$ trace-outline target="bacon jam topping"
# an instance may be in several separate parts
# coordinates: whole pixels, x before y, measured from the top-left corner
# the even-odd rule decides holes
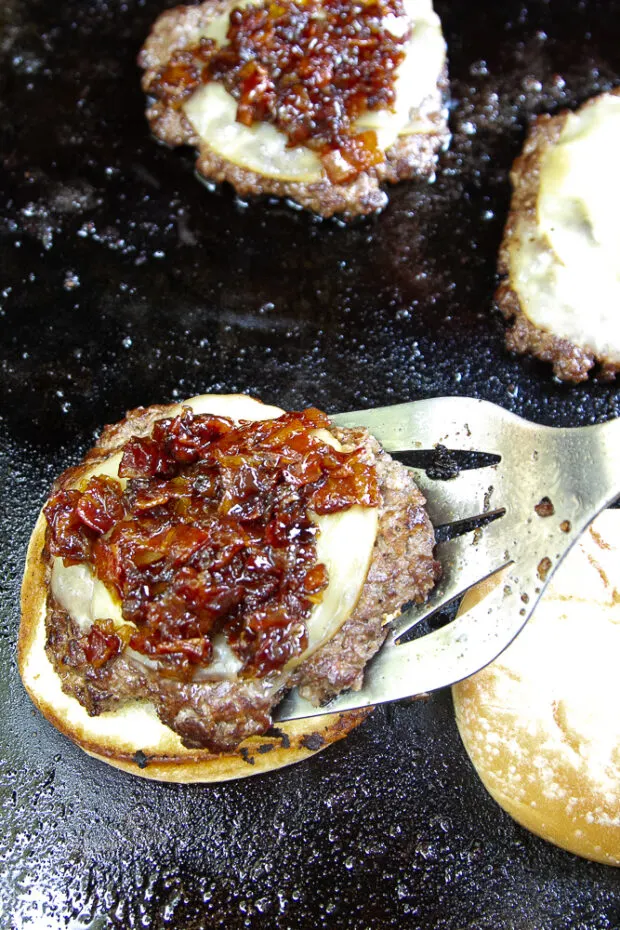
[[[394,28],[396,20],[406,21],[402,0],[266,0],[262,3],[232,10],[226,45],[219,48],[212,39],[202,38],[197,45],[176,51],[149,90],[163,102],[178,108],[202,84],[218,80],[238,102],[237,121],[247,126],[266,120],[288,137],[288,146],[305,145],[318,153],[332,182],[347,182],[383,159],[374,130],[356,131],[353,123],[362,113],[395,106],[395,73],[404,58],[411,30]]]
[[[97,576],[120,600],[125,625],[116,629],[109,620],[98,621],[91,627],[84,649],[88,662],[98,668],[127,646],[158,662],[164,674],[189,679],[198,666],[208,666],[214,656],[214,638],[224,636],[242,666],[241,675],[261,678],[303,652],[308,640],[306,622],[328,583],[326,567],[317,560],[316,541],[319,530],[309,511],[322,515],[346,510],[354,505],[378,506],[380,499],[375,469],[362,460],[362,450],[337,451],[315,431],[329,427],[327,416],[314,408],[264,421],[235,423],[227,418],[195,413],[186,406],[178,417],[157,421],[149,438],[132,437],[124,447],[118,479],[100,475],[90,478],[81,489],[59,490],[46,505],[50,555],[61,557],[65,565],[89,563]]]

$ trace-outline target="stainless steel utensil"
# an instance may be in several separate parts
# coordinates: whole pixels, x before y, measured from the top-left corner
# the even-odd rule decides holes
[[[557,566],[595,517],[620,494],[620,419],[581,428],[555,428],[533,424],[486,401],[459,397],[445,397],[338,415],[331,419],[341,427],[366,426],[390,454],[428,464],[430,449],[441,460],[428,469],[414,468],[415,479],[427,498],[427,507],[439,538],[451,537],[437,545],[444,575],[427,603],[406,611],[391,627],[384,646],[367,667],[362,690],[345,692],[323,707],[313,707],[293,690],[278,708],[275,718],[285,720],[357,708],[418,695],[453,683],[475,673],[499,655],[525,625]],[[442,627],[406,643],[399,642],[408,631],[481,580],[505,568],[501,583],[470,609]],[[460,462],[463,467],[453,478],[439,477],[444,472]]]

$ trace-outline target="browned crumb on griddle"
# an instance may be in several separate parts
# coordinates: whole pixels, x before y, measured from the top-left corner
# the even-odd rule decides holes
[[[198,150],[196,169],[208,181],[230,183],[241,197],[263,194],[286,198],[324,217],[341,214],[346,218],[381,211],[389,200],[381,185],[385,182],[396,183],[410,178],[433,178],[439,151],[446,147],[449,138],[444,101],[447,90],[447,71],[445,67],[438,77],[436,91],[415,110],[422,131],[399,137],[386,152],[378,152],[378,160],[353,178],[343,181],[333,180],[324,168],[321,179],[314,182],[287,181],[269,177],[235,164],[217,153],[196,133],[173,94],[152,100],[146,112],[152,132],[160,140],[171,146],[190,145]],[[201,33],[213,19],[233,10],[236,4],[235,0],[208,0],[195,7],[178,7],[166,12],[156,21],[139,57],[139,63],[145,71],[142,82],[143,90],[152,97],[161,85],[161,77],[172,60],[176,60],[200,41]]]
[[[520,247],[520,236],[529,233],[534,239],[537,234],[537,205],[542,160],[547,150],[558,141],[569,113],[564,111],[554,116],[540,115],[532,124],[520,155],[513,164],[510,175],[513,191],[510,208],[499,253],[498,272],[503,277],[495,293],[495,303],[505,318],[512,324],[506,334],[506,347],[519,354],[528,354],[553,365],[553,374],[561,381],[580,382],[586,380],[595,364],[599,363],[598,376],[603,380],[613,378],[620,369],[619,365],[596,356],[593,352],[534,324],[526,314],[511,281],[512,256]]]

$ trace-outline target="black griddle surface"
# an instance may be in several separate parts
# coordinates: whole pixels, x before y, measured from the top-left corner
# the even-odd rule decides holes
[[[612,2],[438,2],[450,51],[453,143],[433,185],[400,185],[384,214],[349,226],[319,221],[277,202],[242,203],[227,189],[210,192],[193,179],[192,154],[160,148],[147,134],[135,57],[151,22],[164,6],[154,1],[4,0],[0,8],[0,316],[2,327],[0,454],[3,475],[1,556],[0,926],[10,928],[256,928],[480,930],[601,930],[620,927],[620,872],[563,853],[517,827],[487,796],[469,765],[456,733],[448,691],[416,704],[383,708],[345,741],[295,767],[246,781],[213,786],[176,786],[143,782],[90,759],[49,726],[30,704],[18,678],[15,657],[20,579],[28,536],[54,477],[90,446],[98,429],[134,405],[175,400],[205,391],[244,391],[289,408],[312,404],[334,411],[444,394],[484,397],[540,422],[579,425],[619,414],[618,385],[595,383],[572,387],[555,383],[544,365],[505,354],[502,323],[491,307],[495,259],[509,198],[508,171],[532,115],[574,105],[620,81],[620,4]]]

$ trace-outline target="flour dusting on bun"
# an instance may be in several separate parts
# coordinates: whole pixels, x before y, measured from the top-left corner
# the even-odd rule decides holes
[[[620,680],[617,669],[620,652],[620,511],[610,510],[603,512],[563,562],[525,629],[497,660],[481,672],[453,687],[457,723],[467,751],[487,790],[508,813],[523,826],[551,842],[577,855],[616,866],[620,865]]]

